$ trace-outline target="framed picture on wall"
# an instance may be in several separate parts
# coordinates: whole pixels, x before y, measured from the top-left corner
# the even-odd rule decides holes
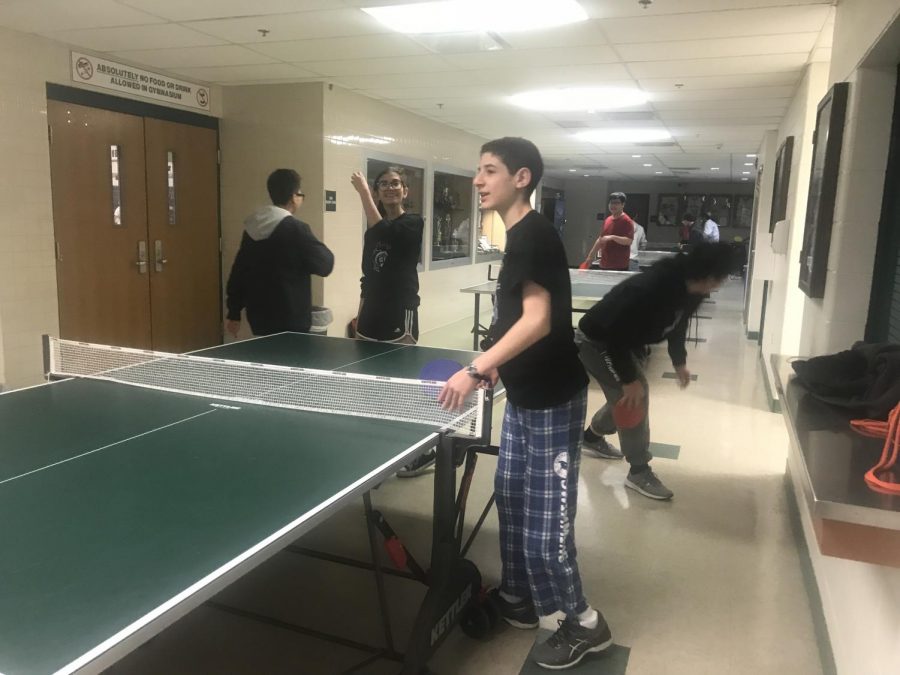
[[[711,194],[705,196],[702,212],[710,212],[713,220],[717,223],[720,228],[731,227],[732,195]]]
[[[680,212],[679,221],[685,213],[690,213],[698,220],[702,220],[703,205],[705,196],[701,194],[685,194],[683,198],[682,208]]]
[[[810,298],[824,298],[827,269],[839,168],[849,86],[847,82],[835,84],[818,105],[814,135],[811,172],[800,262],[799,286]]]
[[[734,199],[732,226],[739,228],[751,228],[752,224],[752,217],[754,206],[754,195],[737,195]]]
[[[658,196],[657,213],[657,224],[661,226],[677,226],[680,222],[680,209],[681,195],[677,194],[661,194]]]
[[[772,208],[770,217],[769,232],[774,232],[776,223],[785,219],[787,211],[787,201],[791,175],[792,152],[794,137],[789,135],[780,147],[776,156],[774,175],[774,186]]]

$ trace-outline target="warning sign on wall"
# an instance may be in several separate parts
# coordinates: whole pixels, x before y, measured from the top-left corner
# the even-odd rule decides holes
[[[72,80],[78,82],[152,99],[176,104],[206,111],[210,110],[210,93],[208,87],[185,81],[96,57],[83,54],[71,51]]]

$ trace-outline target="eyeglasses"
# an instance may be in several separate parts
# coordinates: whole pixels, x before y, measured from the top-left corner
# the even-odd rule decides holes
[[[297,196],[303,198],[305,198],[305,194],[302,192],[299,191],[294,194]]]
[[[388,188],[397,189],[403,186],[402,181],[398,179],[389,180],[391,181],[385,180],[377,181],[376,186],[381,189],[386,189]]]

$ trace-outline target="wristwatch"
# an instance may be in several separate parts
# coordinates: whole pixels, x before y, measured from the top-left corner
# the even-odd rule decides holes
[[[478,372],[477,367],[471,362],[465,369],[467,374],[474,379],[482,382],[486,382],[491,381],[489,377]]]

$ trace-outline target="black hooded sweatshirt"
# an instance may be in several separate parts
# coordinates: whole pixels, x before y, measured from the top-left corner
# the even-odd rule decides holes
[[[630,355],[648,345],[668,340],[668,352],[675,367],[686,364],[685,340],[688,322],[705,297],[689,293],[687,288],[686,256],[679,255],[658,262],[644,272],[633,276],[618,284],[585,314],[578,326],[587,338],[605,345],[615,372],[623,383],[633,382],[637,377],[636,367]]]
[[[309,225],[295,218],[286,210],[276,206],[267,206],[257,210],[244,221],[245,231],[227,283],[227,319],[239,321],[242,309],[246,308],[248,321],[255,336],[287,331],[308,332],[311,326],[311,275],[328,276],[333,269],[334,257],[331,251],[313,235]]]

